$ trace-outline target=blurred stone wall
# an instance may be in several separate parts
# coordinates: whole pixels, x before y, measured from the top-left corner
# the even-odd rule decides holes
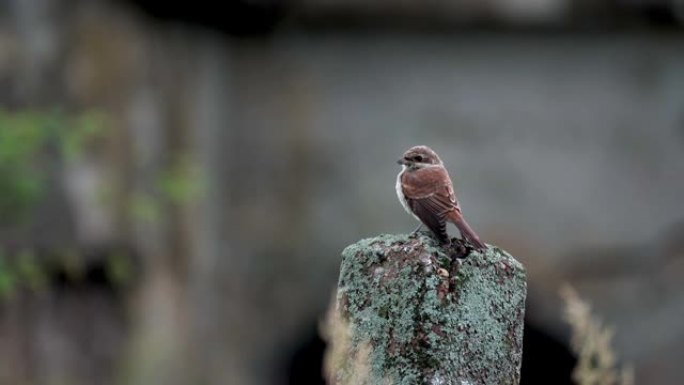
[[[46,108],[56,105],[71,111],[102,109],[109,117],[109,131],[82,162],[61,165],[55,172],[52,210],[37,210],[34,220],[64,234],[30,228],[19,238],[52,247],[125,243],[139,253],[141,274],[135,289],[120,297],[107,297],[105,311],[87,307],[84,314],[118,314],[124,321],[93,320],[93,328],[64,329],[53,319],[65,311],[55,299],[31,317],[20,306],[8,307],[4,317],[37,318],[41,333],[33,323],[2,323],[2,357],[16,360],[11,336],[20,329],[26,343],[50,346],[46,355],[30,345],[20,361],[40,363],[20,375],[3,368],[3,378],[34,384],[57,384],[62,377],[85,384],[106,376],[108,383],[181,384],[261,384],[279,381],[282,355],[323,311],[337,277],[340,249],[358,239],[384,232],[407,232],[415,226],[394,197],[395,161],[407,146],[420,143],[434,146],[450,169],[467,218],[486,241],[500,245],[521,259],[530,272],[530,320],[562,336],[556,284],[568,279],[596,302],[596,311],[616,327],[618,349],[623,358],[635,363],[638,383],[667,384],[676,380],[684,340],[682,287],[681,198],[684,194],[684,40],[678,32],[560,33],[384,30],[380,31],[286,27],[268,36],[238,38],[198,27],[157,20],[124,3],[100,1],[21,0],[0,2],[6,10],[0,28],[0,80],[5,86],[0,96],[7,109]],[[167,196],[158,179],[186,160],[198,192],[186,200]],[[98,343],[103,328],[112,332],[120,343]],[[83,343],[51,345],[52,337]],[[79,375],[94,366],[105,368],[89,377]],[[66,354],[85,357],[65,363],[59,360]],[[4,243],[19,237],[15,233],[0,235]],[[108,200],[93,199],[104,190]]]

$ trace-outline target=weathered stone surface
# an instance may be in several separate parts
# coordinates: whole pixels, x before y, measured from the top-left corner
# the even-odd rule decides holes
[[[344,250],[337,295],[337,304],[328,327],[339,331],[328,334],[333,346],[328,358],[328,375],[331,383],[344,384],[518,384],[521,359],[526,283],[524,267],[505,251],[491,245],[483,252],[470,251],[465,259],[453,259],[428,235],[384,235],[359,241]]]

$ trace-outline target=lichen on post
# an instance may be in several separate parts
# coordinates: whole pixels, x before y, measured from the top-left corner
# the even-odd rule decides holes
[[[460,259],[455,258],[427,234],[420,233],[416,235],[384,235],[359,241],[344,250],[335,304],[329,314],[325,331],[329,346],[326,358],[326,375],[330,384],[349,385],[375,384],[394,385],[433,384],[437,385],[518,384],[522,352],[523,321],[526,292],[525,270],[521,264],[501,249],[491,246],[481,251],[470,251]]]

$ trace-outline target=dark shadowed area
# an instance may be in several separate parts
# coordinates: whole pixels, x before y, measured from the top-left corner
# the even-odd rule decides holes
[[[342,250],[349,244],[384,233],[409,233],[416,225],[395,197],[396,161],[408,147],[423,143],[437,150],[449,171],[466,218],[484,241],[503,248],[525,265],[529,277],[521,384],[569,384],[576,359],[558,288],[568,282],[591,307],[591,313],[612,329],[615,361],[633,370],[635,384],[679,384],[684,349],[684,7],[676,1],[485,0],[481,1],[267,0],[168,2],[153,0],[0,0],[0,383],[23,385],[208,384],[322,384],[323,341],[319,326],[337,285]]]

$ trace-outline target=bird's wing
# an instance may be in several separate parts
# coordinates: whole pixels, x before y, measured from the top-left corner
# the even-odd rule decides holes
[[[429,167],[410,172],[403,173],[401,180],[403,191],[409,206],[417,217],[443,242],[448,242],[448,237],[446,231],[446,220],[448,213],[454,210],[460,211],[449,177],[444,167],[434,167]]]

